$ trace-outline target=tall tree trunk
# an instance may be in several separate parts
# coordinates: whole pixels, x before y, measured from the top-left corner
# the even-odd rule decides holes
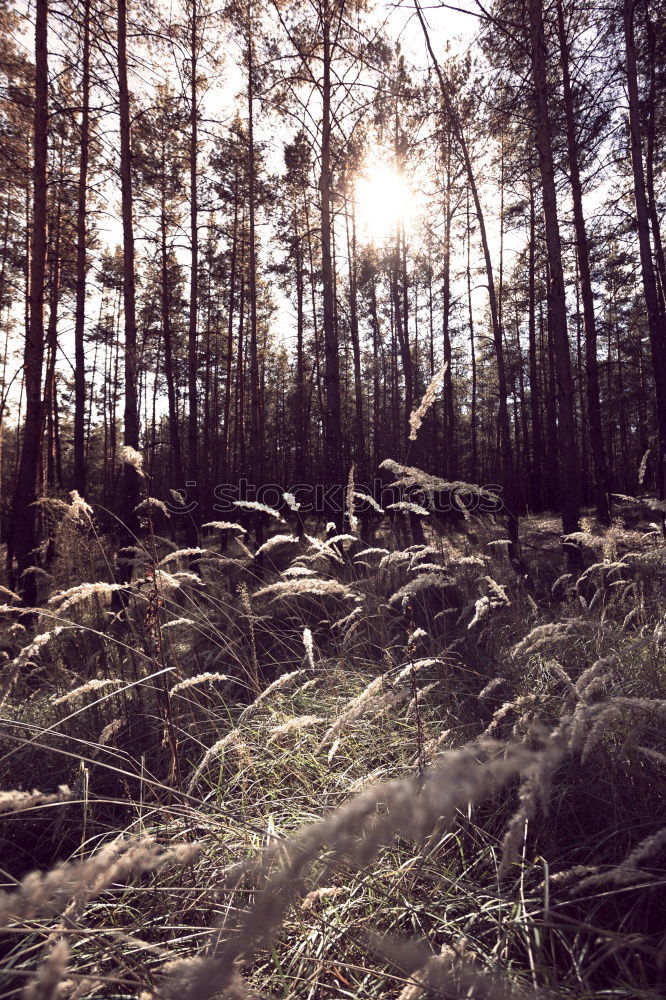
[[[29,319],[24,350],[24,372],[26,404],[23,438],[18,468],[13,508],[14,526],[12,542],[8,554],[11,567],[11,555],[16,554],[19,575],[35,563],[36,529],[36,499],[42,432],[42,373],[44,350],[44,303],[47,233],[47,145],[48,123],[48,63],[47,46],[48,24],[48,0],[36,0],[35,17],[35,95],[34,103],[32,197],[33,209],[29,290]],[[34,573],[21,578],[22,595],[28,604],[34,603],[36,592]]]
[[[190,213],[190,232],[191,254],[187,365],[188,379],[188,421],[187,425],[188,451],[188,497],[193,505],[198,504],[199,489],[198,476],[198,399],[197,395],[198,349],[197,331],[199,250],[198,243],[198,193],[197,189],[198,149],[197,65],[198,47],[198,21],[197,0],[191,0],[190,47],[190,116],[189,149]],[[191,546],[196,544],[201,517],[199,506],[194,506],[191,515],[186,518],[186,539]]]
[[[164,344],[164,371],[167,388],[167,396],[169,420],[169,436],[172,467],[178,490],[183,489],[185,481],[177,402],[176,385],[174,370],[173,343],[171,321],[170,284],[166,224],[166,207],[163,193],[162,199],[160,229],[161,273],[161,297],[162,329]]]
[[[640,111],[633,20],[636,0],[624,0],[623,12],[626,61],[626,74],[629,105],[630,142],[634,184],[634,192],[643,289],[646,306],[656,392],[658,439],[658,487],[660,499],[666,498],[666,321],[660,309],[650,241],[649,220],[641,142]]]
[[[348,268],[349,282],[349,304],[350,332],[352,347],[354,379],[354,443],[353,454],[360,480],[364,480],[367,472],[367,460],[363,412],[363,395],[358,313],[358,300],[356,246],[356,228],[355,205],[352,198],[351,207],[351,234],[350,230],[350,214],[348,205],[346,215]]]
[[[467,255],[466,267],[467,295],[470,347],[471,385],[471,408],[470,413],[471,435],[471,473],[470,478],[472,483],[476,483],[478,475],[478,430],[477,423],[478,419],[477,404],[477,373],[476,350],[472,296],[471,271],[471,228],[469,194],[469,183],[466,188],[466,221]]]
[[[222,445],[224,474],[229,478],[231,470],[230,447],[231,401],[231,386],[233,351],[233,327],[235,304],[238,248],[238,173],[236,168],[233,187],[234,195],[233,203],[234,207],[231,249],[227,330],[225,388],[223,412]]]
[[[90,0],[83,0],[83,39],[81,92],[82,96],[82,109],[76,226],[76,291],[74,345],[74,373],[75,395],[74,418],[74,487],[81,495],[85,495],[87,484],[85,445],[85,412],[86,408],[84,334],[85,328],[86,280],[87,263],[86,258],[86,209],[89,157],[90,63]]]
[[[118,0],[117,13],[118,82],[119,90],[121,202],[123,241],[123,294],[125,347],[124,358],[125,391],[124,408],[124,445],[138,451],[139,445],[139,425],[137,395],[137,337],[136,314],[135,260],[133,221],[133,193],[132,188],[130,102],[128,84],[127,49],[127,13],[126,0]],[[130,535],[135,535],[139,524],[134,510],[139,500],[140,488],[140,476],[132,461],[123,461],[123,481],[124,493],[122,507],[125,525]]]
[[[250,328],[249,332],[250,370],[250,455],[251,473],[256,486],[262,483],[264,450],[261,435],[260,406],[261,406],[258,344],[257,261],[255,218],[256,212],[256,168],[254,138],[254,94],[255,82],[253,30],[251,5],[248,12],[247,37],[247,54],[248,72],[247,93],[248,115],[248,207]]]
[[[536,296],[535,291],[536,217],[534,201],[534,191],[530,180],[529,196],[530,208],[530,225],[528,255],[528,327],[529,349],[530,409],[532,432],[530,502],[533,510],[541,511],[543,503],[543,442],[541,412],[541,392],[539,376],[536,337]]]
[[[62,148],[61,150],[60,178],[56,194],[56,217],[53,225],[54,231],[50,254],[49,318],[46,334],[47,359],[44,390],[44,411],[46,419],[46,485],[51,489],[58,480],[57,474],[56,447],[57,413],[56,380],[57,340],[58,310],[60,293],[61,252],[62,174]]]
[[[443,102],[453,133],[460,148],[478,223],[486,271],[493,337],[498,377],[499,401],[498,420],[505,508],[510,536],[514,547],[518,540],[518,521],[516,507],[516,493],[515,472],[508,405],[508,393],[503,338],[485,220],[470,154],[462,124],[448,83],[434,53],[425,21],[418,0],[416,0],[416,10],[425,38],[428,51],[436,72]]]
[[[452,215],[451,198],[452,184],[450,131],[447,146],[446,171],[445,213],[444,225],[442,311],[443,353],[445,368],[443,387],[444,393],[444,428],[443,441],[445,474],[449,479],[454,478],[457,469],[455,411],[453,392],[452,361],[452,351],[450,327],[451,305],[451,229]]]
[[[649,88],[647,105],[646,140],[646,190],[655,254],[656,266],[660,295],[660,310],[663,317],[666,313],[666,259],[661,234],[657,200],[654,183],[654,169],[655,147],[657,139],[657,81],[657,40],[655,28],[648,15],[646,18],[649,64]]]
[[[325,404],[323,427],[323,472],[328,490],[336,488],[341,492],[343,481],[342,434],[340,387],[339,348],[335,316],[335,302],[334,281],[331,246],[332,235],[331,202],[332,171],[331,160],[331,139],[332,47],[331,32],[334,13],[329,0],[323,0],[321,29],[323,34],[321,157],[319,184],[321,204],[321,236],[323,303]],[[327,514],[338,528],[342,528],[343,506],[330,495],[327,502]]]
[[[594,479],[597,518],[603,524],[610,525],[609,480],[603,438],[597,354],[597,336],[588,242],[583,207],[583,196],[580,172],[574,103],[571,87],[569,63],[569,50],[565,26],[562,0],[557,0],[557,16],[565,115],[569,171],[573,205],[574,223],[585,334],[585,353],[587,413]]]
[[[559,452],[562,518],[563,532],[567,534],[579,530],[579,488],[574,406],[574,392],[567,324],[564,279],[555,183],[551,125],[549,116],[546,59],[546,46],[544,32],[542,0],[529,0],[532,75],[535,99],[535,127],[543,194],[543,205],[550,280],[549,292],[553,341],[557,374],[559,431]]]

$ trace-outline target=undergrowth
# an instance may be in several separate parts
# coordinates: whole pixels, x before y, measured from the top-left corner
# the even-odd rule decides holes
[[[5,590],[0,641],[2,666],[0,835],[4,886],[0,898],[3,997],[203,998],[216,996],[331,997],[662,997],[666,963],[665,872],[666,550],[651,507],[622,498],[613,527],[602,531],[591,519],[562,545],[554,520],[526,518],[517,552],[491,514],[471,513],[463,500],[480,492],[389,463],[403,495],[386,517],[349,487],[348,532],[324,537],[289,504],[287,514],[239,504],[239,521],[210,522],[199,548],[178,549],[162,503],[147,497],[141,505],[142,535],[118,553],[98,531],[96,512],[77,496],[41,501],[53,523],[36,609]],[[438,517],[431,497],[447,488],[458,496],[458,518]],[[259,519],[274,527],[259,547],[248,529]]]

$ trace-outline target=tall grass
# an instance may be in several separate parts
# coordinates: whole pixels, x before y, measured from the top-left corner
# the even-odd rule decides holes
[[[424,505],[425,544],[412,544],[402,524],[383,521],[372,544],[351,533],[329,541],[306,535],[264,542],[260,560],[236,524],[213,522],[208,530],[227,539],[224,555],[203,539],[199,548],[181,549],[152,530],[159,506],[143,500],[144,535],[120,557],[109,548],[88,505],[76,497],[56,510],[60,541],[34,610],[12,598],[2,617],[4,703],[0,719],[3,789],[0,793],[2,996],[169,998],[260,995],[292,997],[659,997],[663,991],[663,929],[666,676],[664,672],[666,551],[649,519],[601,531],[592,523],[566,543],[579,549],[579,569],[564,573],[559,540],[548,518],[525,521],[520,571],[508,558],[501,527],[468,511],[457,532],[433,523],[425,474],[395,465],[405,487],[404,503]],[[133,563],[129,583],[115,581],[118,557]]]

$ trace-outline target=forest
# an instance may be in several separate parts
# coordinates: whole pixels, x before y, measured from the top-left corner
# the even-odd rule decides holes
[[[0,637],[0,1000],[208,1000],[213,998],[579,1000],[660,1000],[666,988],[666,424],[666,3],[662,0],[262,0],[0,0]]]

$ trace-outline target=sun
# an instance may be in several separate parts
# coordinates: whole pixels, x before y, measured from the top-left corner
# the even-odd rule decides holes
[[[381,244],[389,241],[394,237],[399,226],[403,225],[408,229],[415,216],[417,208],[416,198],[404,175],[392,166],[385,163],[372,163],[367,165],[357,179],[355,186],[355,198],[359,236],[374,244]]]

